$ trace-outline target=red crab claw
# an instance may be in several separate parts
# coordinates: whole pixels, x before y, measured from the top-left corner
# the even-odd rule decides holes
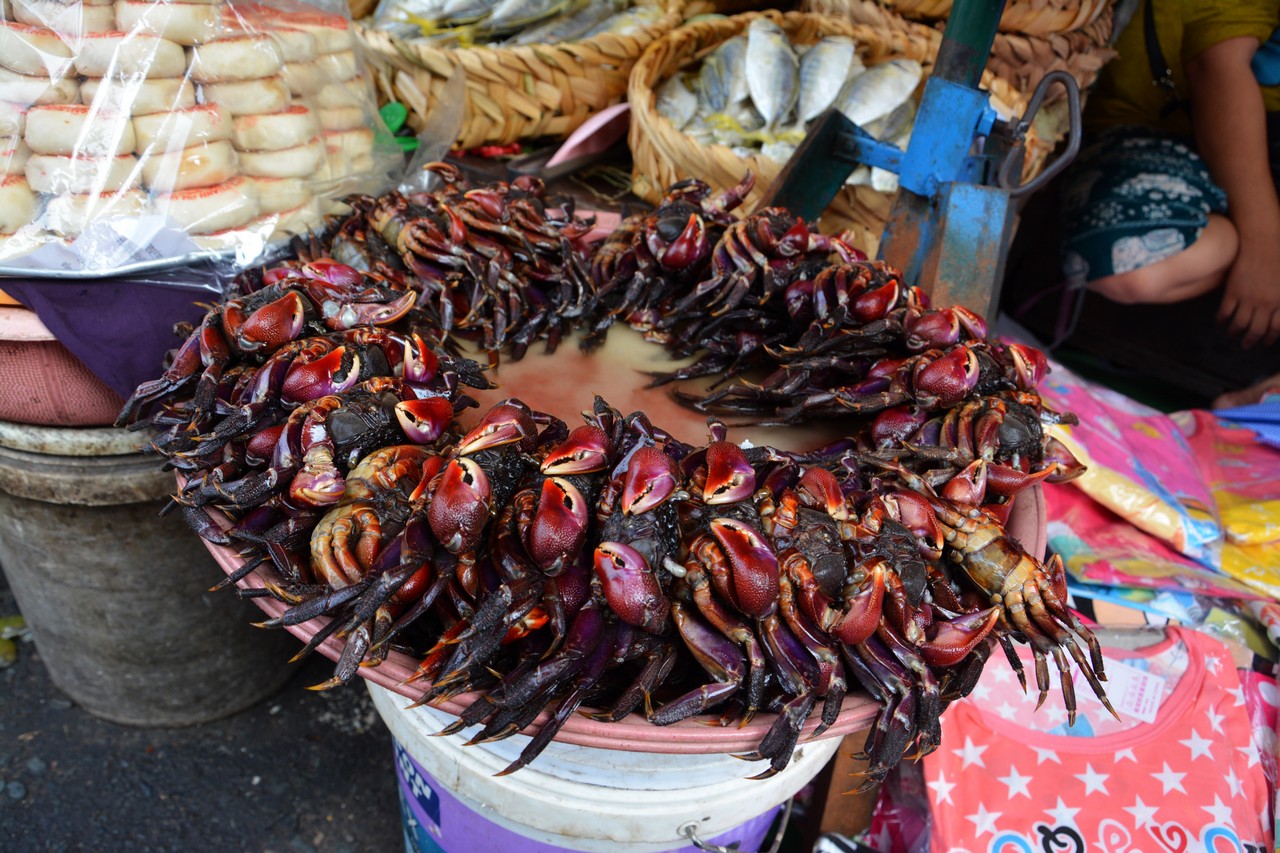
[[[421,479],[408,498],[411,505],[418,506],[430,496],[430,488],[434,480],[443,468],[446,460],[443,456],[435,455],[427,458],[423,463]]]
[[[1003,497],[1011,496],[1048,478],[1054,473],[1054,467],[1047,467],[1036,473],[1029,474],[1012,467],[996,463],[988,465],[987,486],[992,495]]]
[[[975,387],[979,378],[979,362],[975,354],[967,347],[957,346],[946,354],[918,366],[914,372],[913,383],[918,399],[935,401],[937,406],[950,407],[962,401]]]
[[[327,328],[338,331],[370,326],[382,326],[391,324],[401,319],[413,308],[417,298],[417,292],[410,291],[388,302],[363,302],[349,301],[349,295],[343,294],[335,298],[329,298],[319,302],[323,320]]]
[[[404,349],[402,378],[408,383],[424,384],[429,382],[437,375],[439,368],[439,357],[418,334],[414,333],[409,338]]]
[[[771,615],[776,609],[780,590],[779,565],[776,554],[760,532],[745,523],[730,519],[714,519],[710,524],[711,532],[723,550],[731,571],[732,590],[738,609],[746,615],[759,619]]]
[[[1023,390],[1031,390],[1038,386],[1050,370],[1047,358],[1039,349],[1016,343],[1007,343],[1006,347],[1012,359],[1018,386]]]
[[[777,252],[783,257],[794,257],[810,250],[812,235],[803,219],[797,218],[795,223],[786,231],[778,241]]]
[[[599,471],[608,465],[611,453],[611,443],[605,431],[597,426],[584,425],[573,430],[566,439],[550,451],[541,464],[540,471],[547,476],[559,476],[588,473]]]
[[[988,327],[985,319],[981,316],[962,305],[955,305],[950,308],[961,324],[974,340],[985,340],[988,334]]]
[[[904,323],[904,330],[907,334],[905,342],[909,350],[918,351],[933,348],[944,348],[954,345],[960,340],[961,324],[953,309],[946,308],[938,310],[909,315]]]
[[[918,407],[905,405],[884,410],[877,414],[870,427],[870,435],[876,447],[881,448],[898,445],[913,435],[928,419],[928,414]]]
[[[363,274],[355,268],[338,262],[330,258],[321,258],[301,265],[295,272],[306,278],[340,286],[344,288],[356,288],[361,287],[366,283]]]
[[[406,437],[416,444],[429,444],[437,440],[444,432],[452,421],[454,412],[452,403],[446,398],[437,396],[403,401],[396,404],[395,409],[397,420]]]
[[[736,185],[720,192],[709,201],[707,206],[714,211],[726,212],[732,210],[739,206],[751,191],[754,186],[756,179],[754,174],[748,170],[744,175],[741,181]]]
[[[843,262],[850,263],[867,261],[869,256],[866,252],[854,245],[857,238],[852,232],[848,231],[830,239],[831,246]]]
[[[1080,462],[1066,445],[1057,438],[1049,437],[1045,444],[1044,457],[1044,463],[1052,472],[1050,476],[1046,478],[1049,483],[1064,483],[1075,479],[1085,473],[1087,467]]]
[[[669,270],[683,271],[709,252],[710,246],[702,216],[696,213],[691,213],[687,223],[681,234],[658,255],[660,265]]]
[[[537,510],[527,536],[526,544],[530,555],[545,573],[552,576],[560,573],[568,561],[572,561],[581,547],[587,530],[590,514],[586,499],[571,482],[557,477],[550,477],[543,482]]]
[[[454,459],[444,468],[428,509],[428,522],[433,533],[448,551],[454,554],[472,549],[480,542],[485,523],[489,515],[490,485],[484,471],[472,459]]]
[[[282,400],[288,403],[302,403],[319,399],[324,396],[346,392],[356,385],[360,378],[362,360],[358,353],[340,346],[321,358],[307,363],[295,361],[291,364],[283,380],[280,393]]]
[[[880,620],[883,606],[885,583],[885,569],[883,559],[877,559],[872,567],[870,576],[863,581],[861,589],[846,598],[847,605],[842,617],[830,628],[831,634],[844,643],[855,645],[863,642],[875,632]]]
[[[891,378],[901,370],[904,365],[908,364],[909,359],[904,359],[884,358],[873,363],[867,371],[866,376],[867,379],[884,379]]]
[[[942,527],[929,501],[917,492],[898,490],[882,496],[884,504],[893,518],[911,531],[917,538],[922,553],[933,558],[940,557],[945,539]]]
[[[284,429],[284,425],[278,425],[260,430],[248,439],[245,445],[245,451],[246,461],[255,460],[267,461],[271,459],[276,445]]]
[[[271,351],[298,337],[305,324],[305,304],[300,294],[290,291],[278,299],[261,307],[245,318],[229,304],[225,311],[225,320],[227,331],[235,339],[236,347],[245,352],[264,350]]]
[[[737,444],[723,440],[711,442],[706,449],[706,478],[703,490],[703,501],[709,505],[722,505],[746,500],[754,494],[756,487],[756,478],[754,470],[742,449]]]
[[[895,279],[883,285],[869,289],[860,294],[854,299],[852,309],[854,317],[861,323],[868,323],[882,319],[896,306],[901,294],[901,287],[899,282]]]
[[[594,573],[609,607],[618,617],[628,624],[654,634],[661,634],[665,628],[670,606],[655,575],[642,555],[630,546],[615,542],[603,542],[594,550]]]
[[[848,521],[851,517],[848,503],[837,479],[831,472],[823,468],[813,467],[807,470],[796,486],[806,505],[821,508],[833,519],[839,521]]]
[[[463,455],[527,440],[536,435],[536,427],[529,409],[524,403],[513,397],[496,405],[485,414],[478,425],[464,436],[458,446],[458,452]]]
[[[1013,498],[1011,497],[1003,503],[989,503],[982,505],[982,509],[997,523],[1001,525],[1007,525],[1013,505]]]
[[[624,514],[637,515],[650,511],[663,504],[678,490],[680,484],[676,463],[664,452],[654,447],[646,447],[636,450],[629,461],[624,477],[621,505]]]
[[[976,506],[982,503],[988,484],[988,466],[984,459],[977,459],[943,485],[940,494],[943,498],[966,505]]]
[[[465,198],[476,203],[486,215],[496,220],[501,220],[505,211],[505,200],[503,194],[492,188],[476,188],[464,193]]]
[[[1000,608],[992,607],[946,619],[939,618],[938,614],[946,612],[934,606],[935,618],[926,631],[926,641],[917,644],[922,658],[931,666],[946,667],[954,666],[966,657],[988,634],[999,621]]]

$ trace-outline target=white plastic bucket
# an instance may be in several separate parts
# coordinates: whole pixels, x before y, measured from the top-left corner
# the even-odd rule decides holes
[[[700,840],[725,845],[736,841],[742,851],[758,850],[779,806],[817,775],[839,748],[841,737],[801,743],[785,771],[765,780],[746,779],[766,768],[766,762],[746,762],[723,753],[697,754],[648,753],[594,748],[554,742],[528,767],[505,777],[494,776],[516,758],[529,740],[520,734],[495,743],[463,746],[474,729],[448,737],[433,736],[456,718],[430,708],[406,709],[412,701],[366,680],[366,685],[395,742],[407,850],[411,853],[545,853],[561,850],[638,853],[695,850],[682,828],[692,826]]]

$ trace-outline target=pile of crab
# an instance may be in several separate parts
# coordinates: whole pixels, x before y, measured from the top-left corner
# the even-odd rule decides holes
[[[309,249],[354,259],[352,246],[382,257],[361,270],[319,257],[244,276],[189,334],[162,378],[139,387],[120,419],[159,431],[151,447],[183,476],[174,503],[203,538],[238,549],[245,561],[224,586],[262,568],[273,577],[263,590],[289,606],[270,626],[294,625],[325,616],[302,655],[335,635],[346,643],[327,689],[398,652],[415,656],[422,703],[474,696],[449,733],[480,724],[472,743],[507,737],[551,712],[508,773],[532,761],[575,712],[614,722],[636,712],[658,726],[703,714],[722,725],[743,724],[762,711],[777,717],[749,759],[768,760],[767,776],[784,769],[811,715],[818,735],[837,720],[846,691],[859,687],[883,704],[867,740],[868,780],[879,779],[906,754],[936,748],[942,708],[971,689],[997,644],[1022,676],[1014,641],[1031,645],[1041,700],[1049,692],[1051,658],[1073,714],[1071,659],[1105,704],[1098,642],[1067,607],[1063,564],[1040,562],[1004,531],[1016,493],[1039,482],[1069,480],[1083,469],[1043,427],[1067,419],[1045,407],[1034,389],[1048,369],[1041,352],[988,337],[983,319],[959,307],[934,309],[893,270],[777,208],[739,217],[732,210],[750,185],[716,196],[692,180],[676,186],[654,212],[629,219],[588,259],[563,231],[560,262],[590,270],[592,280],[562,302],[528,278],[518,288],[488,264],[474,277],[474,254],[494,251],[500,267],[539,260],[493,250],[502,229],[456,214],[468,243],[460,247],[434,222],[463,201],[424,210],[433,249],[386,254],[353,230],[402,196],[352,200],[357,211]],[[619,320],[697,361],[654,382],[714,375],[731,384],[685,402],[712,412],[746,412],[778,423],[839,416],[848,437],[803,453],[737,445],[714,413],[700,445],[680,440],[640,412],[622,413],[598,397],[573,427],[510,397],[464,428],[457,415],[475,403],[465,390],[490,387],[482,368],[446,346],[497,294],[508,297],[510,325],[480,342],[519,357],[528,341],[577,329],[590,348]],[[496,185],[464,190],[453,174],[447,190],[516,232],[529,188]],[[576,235],[580,220],[548,218]]]

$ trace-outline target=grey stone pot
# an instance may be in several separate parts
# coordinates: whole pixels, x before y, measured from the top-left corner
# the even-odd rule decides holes
[[[91,714],[114,722],[142,726],[175,726],[207,722],[239,711],[275,693],[293,672],[286,662],[298,645],[287,633],[256,630],[250,623],[261,612],[229,591],[207,592],[224,576],[201,542],[176,514],[161,519],[159,512],[175,485],[173,474],[161,472],[159,458],[136,453],[135,445],[147,437],[121,430],[52,428],[0,422],[0,563],[54,684]]]

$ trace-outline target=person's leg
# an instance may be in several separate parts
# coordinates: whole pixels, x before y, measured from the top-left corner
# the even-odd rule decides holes
[[[1127,272],[1110,275],[1090,282],[1087,287],[1114,301],[1125,304],[1164,304],[1184,301],[1211,291],[1221,285],[1237,254],[1239,241],[1235,227],[1226,216],[1214,213],[1208,215],[1208,223],[1191,245],[1177,254]]]

